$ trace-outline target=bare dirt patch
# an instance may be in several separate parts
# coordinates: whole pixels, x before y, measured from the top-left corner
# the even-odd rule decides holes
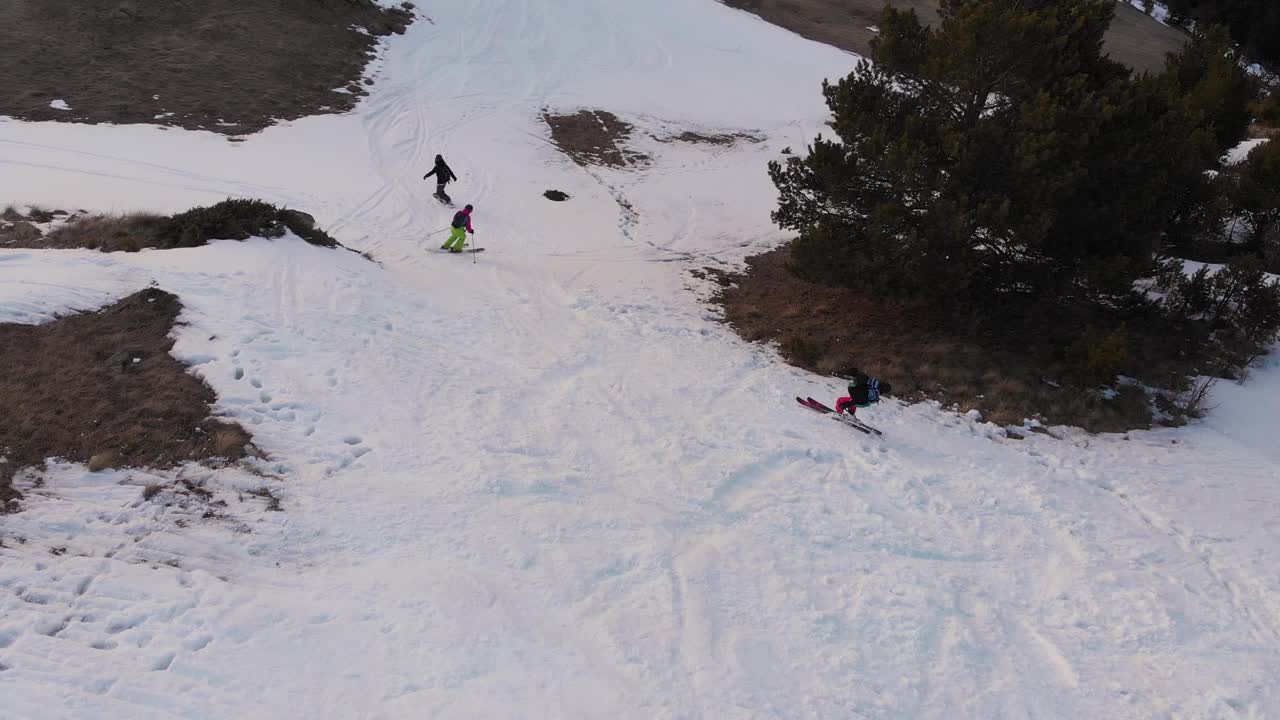
[[[766,21],[788,29],[804,37],[869,57],[871,40],[886,0],[720,0],[726,5],[756,14]],[[1105,50],[1116,60],[1138,71],[1159,71],[1164,67],[1165,53],[1177,51],[1186,41],[1188,37],[1179,30],[1159,23],[1129,5],[1117,3],[1115,18],[1105,40]],[[940,21],[938,0],[888,0],[888,4],[897,9],[913,9],[924,24],[936,26]]]
[[[8,460],[0,465],[0,501],[12,509],[10,501],[18,497],[10,484],[16,470],[42,465],[50,456],[92,464],[94,470],[115,467],[169,468],[188,461],[238,460],[252,450],[250,434],[238,425],[211,418],[215,392],[169,353],[175,340],[170,336],[182,306],[175,295],[153,288],[138,292],[98,311],[68,316],[44,325],[0,324],[0,408],[4,408],[0,431],[0,456]]]
[[[785,361],[817,373],[846,376],[855,368],[892,382],[896,395],[908,401],[933,400],[958,411],[979,410],[987,420],[1004,425],[1021,425],[1026,418],[1081,427],[1094,432],[1116,432],[1148,427],[1152,416],[1145,392],[1133,386],[1121,388],[1118,395],[1065,382],[1065,362],[1032,345],[1018,345],[1007,338],[967,336],[957,331],[951,315],[924,305],[878,300],[858,291],[811,283],[800,279],[788,269],[789,249],[785,247],[749,259],[745,274],[728,274],[708,267],[698,276],[714,279],[721,287],[713,300],[724,309],[726,321],[749,342],[777,342]]]
[[[237,135],[255,133],[276,121],[350,110],[366,91],[359,80],[380,36],[403,32],[414,17],[408,8],[385,9],[368,0],[7,0],[0,2],[0,114],[27,120],[96,123],[151,123]],[[68,109],[53,107],[60,100]]]
[[[663,139],[664,142],[677,142],[721,146],[728,146],[743,142],[757,143],[764,141],[761,137],[748,133],[741,132],[725,133],[706,133],[694,131],[685,131],[679,134]]]
[[[580,166],[626,167],[646,163],[650,158],[644,154],[628,149],[627,144],[634,132],[634,126],[620,119],[612,113],[602,110],[583,110],[570,114],[559,114],[544,112],[542,117],[550,129],[552,143]]]
[[[636,134],[636,128],[607,110],[582,110],[569,114],[546,112],[541,116],[551,130],[551,143],[581,166],[624,167],[643,166],[652,159],[646,154],[633,149],[628,145]],[[743,142],[761,143],[764,138],[748,132],[706,132],[698,130],[684,130],[674,135],[647,134],[652,140],[663,143],[682,143],[717,146],[729,146]]]

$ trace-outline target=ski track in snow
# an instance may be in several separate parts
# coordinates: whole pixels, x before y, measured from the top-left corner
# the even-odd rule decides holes
[[[172,211],[238,194],[306,209],[343,241],[380,261],[312,247],[293,237],[133,255],[0,250],[0,321],[45,322],[68,310],[94,308],[153,283],[180,295],[185,307],[174,351],[218,391],[217,412],[243,423],[270,457],[255,469],[96,473],[55,461],[43,487],[30,487],[26,512],[0,518],[0,717],[735,718],[1264,718],[1280,712],[1280,591],[1277,463],[1270,423],[1280,399],[1280,366],[1260,367],[1250,385],[1218,388],[1226,403],[1211,420],[1186,428],[1116,436],[1006,439],[999,429],[925,405],[882,404],[867,418],[887,436],[870,438],[793,405],[793,394],[832,398],[841,384],[793,369],[719,325],[684,271],[707,263],[730,266],[777,241],[765,162],[823,128],[819,80],[847,72],[853,59],[711,2],[479,0],[422,7],[431,18],[388,44],[374,92],[353,114],[288,122],[235,145],[203,132],[0,122],[0,188],[11,202]],[[653,157],[646,168],[579,169],[547,143],[542,109],[605,108],[638,125],[634,148]],[[477,243],[492,251],[471,259],[431,254],[449,217],[420,178],[440,151],[460,174],[454,200],[476,204]],[[660,144],[647,136],[673,126],[759,132],[767,141],[730,149]],[[143,486],[184,477],[228,503],[221,517],[141,495]],[[285,510],[274,514],[251,491],[267,486]],[[541,198],[551,187],[572,195],[564,204]]]

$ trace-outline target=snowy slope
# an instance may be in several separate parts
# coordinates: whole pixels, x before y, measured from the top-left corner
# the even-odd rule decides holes
[[[848,70],[854,59],[708,1],[481,0],[423,5],[425,20],[390,44],[374,95],[352,116],[302,119],[233,145],[208,133],[0,122],[0,198],[49,206],[174,210],[232,195],[254,195],[311,211],[345,243],[372,252],[381,264],[287,239],[128,255],[0,251],[0,320],[38,321],[71,308],[95,307],[153,282],[180,295],[186,307],[176,347],[273,458],[263,469],[286,511],[272,514],[238,495],[259,478],[188,468],[233,502],[227,521],[178,524],[182,514],[139,500],[146,473],[102,473],[59,463],[23,513],[0,521],[0,718],[334,717],[339,718],[945,718],[959,717],[1258,718],[1280,714],[1280,531],[1275,434],[1246,419],[1276,404],[1280,367],[1263,369],[1210,421],[1188,428],[1118,436],[1006,439],[998,429],[923,406],[884,405],[870,416],[888,435],[877,441],[795,407],[791,395],[833,396],[840,383],[793,370],[715,322],[684,270],[717,261],[731,263],[778,240],[767,218],[774,194],[762,167],[785,144],[800,148],[826,118],[817,83]],[[538,117],[543,109],[606,108],[660,135],[669,127],[757,131],[767,142],[728,148],[637,142],[654,160],[648,168],[581,170],[548,145]],[[476,206],[477,237],[490,251],[471,259],[431,253],[448,218],[420,178],[441,151],[462,177],[451,194]],[[557,205],[540,197],[550,187],[574,197]]]

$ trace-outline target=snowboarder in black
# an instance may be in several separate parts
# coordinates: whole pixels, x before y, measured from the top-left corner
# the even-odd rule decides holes
[[[424,180],[433,175],[437,177],[437,190],[434,196],[448,204],[452,204],[452,199],[445,193],[445,187],[449,181],[457,180],[457,177],[446,163],[441,155],[437,154],[435,158],[435,163],[434,168],[423,177]]]
[[[856,416],[856,409],[868,407],[878,402],[882,397],[892,394],[891,384],[869,376],[855,369],[851,374],[848,389],[849,396],[839,398],[836,403],[836,409],[838,413],[843,413],[847,410],[851,416]]]

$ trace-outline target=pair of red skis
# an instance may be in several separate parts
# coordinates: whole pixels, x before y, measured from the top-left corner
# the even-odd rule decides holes
[[[801,398],[797,396],[796,401],[802,406],[820,414],[827,415],[840,422],[866,434],[883,435],[881,431],[863,423],[855,417],[842,414],[812,398]]]

